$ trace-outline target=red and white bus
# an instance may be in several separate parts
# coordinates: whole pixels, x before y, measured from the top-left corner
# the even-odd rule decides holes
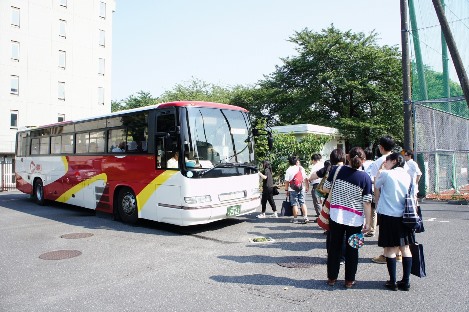
[[[43,205],[47,200],[65,203],[114,214],[115,218],[132,224],[140,218],[184,226],[207,223],[254,212],[260,203],[259,182],[254,160],[253,139],[248,111],[240,107],[218,103],[185,101],[166,103],[113,113],[108,115],[81,120],[63,122],[17,132],[16,163],[16,183],[19,190],[32,196],[38,204]]]

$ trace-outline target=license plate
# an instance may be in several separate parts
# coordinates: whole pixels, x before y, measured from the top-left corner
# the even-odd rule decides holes
[[[241,205],[237,205],[233,206],[227,207],[227,211],[226,215],[227,217],[239,215],[241,211]]]

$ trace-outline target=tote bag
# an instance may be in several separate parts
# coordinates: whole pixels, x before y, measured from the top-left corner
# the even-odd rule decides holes
[[[288,193],[285,199],[282,204],[281,213],[282,216],[293,216],[293,210],[291,204],[289,200],[289,198]]]
[[[412,254],[412,259],[411,274],[421,278],[426,276],[425,263],[424,255],[423,250],[423,245],[418,243],[414,243],[416,244],[410,244],[410,250]]]

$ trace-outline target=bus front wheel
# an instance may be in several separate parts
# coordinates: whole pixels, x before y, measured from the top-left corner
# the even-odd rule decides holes
[[[119,191],[118,200],[118,209],[119,215],[122,221],[126,223],[133,224],[137,223],[138,217],[138,209],[136,197],[134,193],[131,189],[127,188],[123,188]]]
[[[34,183],[33,193],[34,199],[37,204],[42,206],[45,204],[44,195],[44,190],[43,183],[41,179],[36,179]]]

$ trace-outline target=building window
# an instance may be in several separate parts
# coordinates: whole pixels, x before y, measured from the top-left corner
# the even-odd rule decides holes
[[[98,63],[98,74],[104,76],[105,70],[105,59],[103,58],[99,58]]]
[[[59,0],[59,4],[61,7],[65,7],[66,9],[67,5],[67,0]]]
[[[12,11],[11,18],[11,25],[15,27],[20,27],[20,9],[16,7],[11,7],[11,13]]]
[[[19,76],[13,75],[11,77],[11,86],[10,93],[12,94],[19,95]]]
[[[58,114],[58,122],[63,122],[65,119],[65,114]]]
[[[18,128],[18,111],[14,110],[12,110],[10,116],[11,114],[11,117],[10,128],[14,128],[14,129]]]
[[[58,82],[58,99],[61,100],[65,100],[65,82]]]
[[[98,87],[98,104],[103,105],[104,105],[104,88],[102,87]]]
[[[66,67],[66,52],[61,50],[59,50],[58,59],[58,64],[59,68],[65,69]]]
[[[64,20],[59,20],[59,37],[67,38],[66,37],[66,21]]]
[[[11,59],[14,61],[19,61],[20,47],[20,43],[16,41],[11,41]]]
[[[104,2],[100,2],[100,8],[99,17],[104,18],[106,18],[106,3]]]
[[[99,30],[99,45],[103,47],[105,46],[105,31],[103,30]]]

